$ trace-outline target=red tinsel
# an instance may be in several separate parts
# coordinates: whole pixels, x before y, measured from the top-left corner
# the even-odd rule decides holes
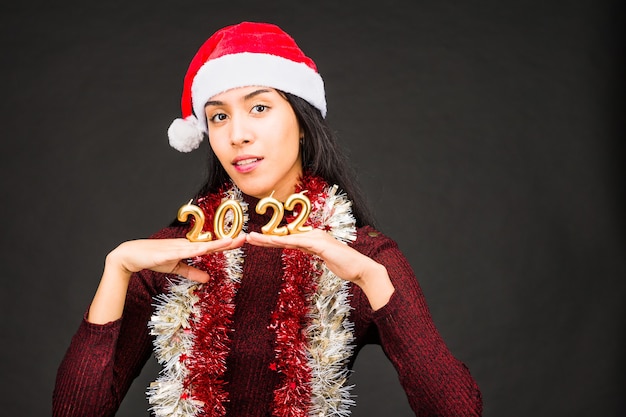
[[[194,343],[190,357],[186,359],[186,364],[189,370],[189,377],[184,383],[185,388],[189,391],[194,399],[203,403],[203,415],[210,417],[220,417],[225,415],[224,403],[228,400],[228,393],[224,388],[223,376],[226,370],[226,359],[229,353],[229,346],[232,330],[232,319],[235,307],[233,301],[238,288],[237,283],[230,280],[225,269],[226,261],[224,254],[220,252],[194,259],[193,265],[203,270],[210,271],[212,280],[200,287],[196,293],[199,299],[196,305],[202,313],[198,316],[192,318],[194,338]],[[197,201],[198,205],[204,212],[207,220],[204,226],[213,224],[213,215],[221,202],[223,191]]]
[[[281,384],[274,392],[273,417],[307,417],[311,398],[311,371],[306,356],[307,342],[304,330],[308,325],[308,316],[312,296],[316,289],[317,276],[313,268],[314,256],[295,249],[284,249],[282,256],[284,268],[283,282],[279,294],[276,308],[272,315],[272,320],[268,328],[275,332],[275,362],[270,365],[271,369],[279,372],[284,376]],[[296,192],[306,191],[307,195],[312,198],[312,211],[319,210],[325,199],[323,192],[327,184],[318,178],[306,177],[299,186]],[[317,226],[309,220],[306,225]]]
[[[282,256],[284,269],[283,280],[274,312],[268,329],[275,333],[275,360],[269,367],[282,375],[282,382],[274,391],[273,417],[307,417],[311,401],[311,371],[307,358],[307,341],[304,331],[308,325],[308,315],[320,271],[314,268],[316,257],[295,249],[284,249]],[[200,286],[196,293],[199,299],[196,305],[201,313],[192,319],[192,331],[194,335],[194,344],[189,355],[182,359],[189,370],[189,376],[184,382],[185,394],[204,404],[202,414],[209,417],[221,417],[225,415],[225,403],[229,399],[223,381],[232,330],[232,319],[235,307],[233,303],[239,284],[229,279],[226,269],[227,261],[223,252],[195,258],[192,265],[210,272],[213,280]],[[296,192],[304,191],[311,200],[312,212],[321,210],[326,199],[324,191],[328,184],[318,178],[305,177]],[[204,211],[206,218],[205,228],[213,223],[213,216],[227,188],[200,200],[196,203]],[[306,224],[319,227],[310,216]]]

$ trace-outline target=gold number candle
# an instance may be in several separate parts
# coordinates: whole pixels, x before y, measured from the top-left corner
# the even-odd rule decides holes
[[[257,213],[264,214],[270,206],[273,210],[273,215],[269,222],[261,229],[263,234],[280,235],[284,235],[288,234],[288,230],[285,226],[279,227],[278,226],[283,218],[284,214],[284,208],[282,203],[273,197],[273,191],[271,196],[260,199],[255,209]]]
[[[298,213],[296,218],[286,226],[290,234],[306,232],[314,229],[310,226],[303,226],[310,214],[311,210],[311,202],[302,192],[300,193],[290,195],[286,201],[284,207],[288,210],[294,210],[297,205],[300,205],[301,210]]]
[[[192,229],[186,234],[186,238],[190,241],[195,242],[203,242],[212,240],[212,236],[211,232],[202,232],[205,221],[205,217],[203,212],[198,206],[191,204],[192,199],[188,203],[180,207],[177,216],[178,220],[182,222],[186,222],[190,215],[194,217],[194,223]]]
[[[217,237],[220,238],[228,237],[233,238],[237,237],[243,227],[243,211],[240,203],[234,200],[226,200],[220,204],[215,213],[214,220],[214,231]],[[229,231],[227,233],[225,229],[226,217],[226,212],[231,211],[233,216]]]

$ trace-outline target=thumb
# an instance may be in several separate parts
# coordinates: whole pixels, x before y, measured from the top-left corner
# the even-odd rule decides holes
[[[208,282],[211,277],[207,272],[191,266],[181,261],[176,265],[172,271],[173,274],[179,275],[196,282],[204,283]]]

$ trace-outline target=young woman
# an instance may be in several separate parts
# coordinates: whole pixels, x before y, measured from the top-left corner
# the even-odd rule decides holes
[[[246,22],[220,29],[204,43],[190,64],[184,83],[182,103],[183,118],[175,121],[168,132],[172,146],[181,151],[193,151],[206,136],[210,143],[208,181],[186,209],[181,209],[181,219],[148,239],[124,242],[107,255],[100,286],[59,368],[53,400],[54,416],[113,416],[129,387],[153,351],[164,369],[147,391],[153,414],[162,416],[346,416],[353,401],[345,383],[357,353],[366,343],[379,343],[397,371],[413,410],[420,416],[479,416],[482,411],[481,394],[467,368],[450,353],[433,323],[421,290],[408,262],[393,241],[376,230],[335,139],[325,120],[326,106],[323,82],[312,60],[306,57],[290,36],[274,25]],[[192,225],[201,228],[189,235]],[[268,226],[274,216],[279,223]]]

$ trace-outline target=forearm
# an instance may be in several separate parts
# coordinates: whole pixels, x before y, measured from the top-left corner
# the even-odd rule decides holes
[[[114,365],[115,347],[121,325],[120,321],[113,322],[103,326],[93,324],[83,320],[68,349],[58,369],[53,395],[53,409],[52,416],[57,417],[74,417],[109,416],[114,414],[118,403],[114,394],[117,390],[114,386]]]
[[[106,324],[96,324],[88,321],[86,315],[72,341],[58,370],[54,396],[54,416],[72,417],[79,416],[113,416],[126,391],[150,355],[152,345],[147,327],[147,323],[152,313],[152,301],[155,294],[162,292],[164,288],[155,281],[155,274],[146,272],[134,275],[125,293],[126,299],[123,308],[122,319],[108,320]],[[113,309],[104,303],[104,311],[113,319]],[[100,301],[106,303],[107,297],[98,297],[93,300],[96,307]],[[103,289],[107,286],[106,276],[100,285]],[[89,312],[96,312],[92,305]],[[104,290],[99,295],[105,294]]]
[[[480,390],[467,367],[451,353],[435,325],[426,302],[424,295],[408,261],[394,243],[366,230],[362,231],[363,241],[356,241],[365,247],[366,240],[374,234],[374,240],[378,242],[378,251],[367,253],[372,260],[384,266],[387,277],[391,280],[394,290],[384,306],[372,312],[369,318],[373,321],[377,331],[378,341],[394,366],[411,405],[416,414],[427,416],[477,417],[481,415],[482,403]],[[369,284],[359,286],[362,290],[362,295],[358,297],[361,311],[368,311],[366,303],[373,307],[371,294],[378,292],[367,288]],[[385,290],[378,290],[379,295]],[[382,279],[378,283],[385,283]]]
[[[90,307],[87,319],[90,323],[99,324],[105,324],[120,319],[122,315],[131,274],[130,272],[125,270],[117,263],[113,254],[109,254],[106,260],[103,274],[96,292]]]
[[[407,299],[402,292],[393,296],[389,303],[375,314],[375,320],[383,349],[397,370],[399,378],[412,407],[419,415],[432,416],[476,417],[482,415],[482,403],[480,391],[468,368],[451,353],[435,326],[427,310],[423,299]]]

